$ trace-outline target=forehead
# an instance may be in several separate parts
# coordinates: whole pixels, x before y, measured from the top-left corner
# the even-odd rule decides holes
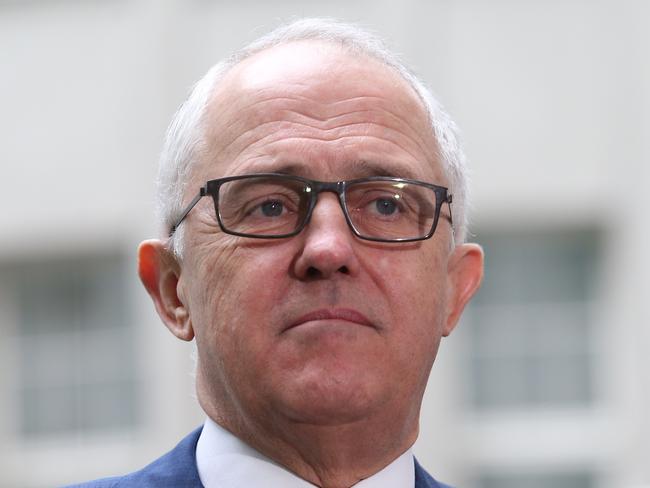
[[[413,89],[396,70],[367,55],[349,53],[340,46],[320,41],[298,41],[270,48],[246,59],[230,70],[215,89],[209,102],[204,123],[207,146],[207,159],[211,166],[219,165],[228,174],[227,162],[237,160],[248,148],[248,155],[280,134],[317,142],[336,138],[339,133],[354,134],[356,128],[371,135],[386,139],[397,138],[402,147],[413,153],[419,153],[425,164],[438,160],[436,146],[426,112],[420,99]]]
[[[422,104],[412,88],[397,72],[380,61],[363,54],[354,54],[337,45],[322,41],[305,40],[282,44],[260,52],[246,59],[232,68],[215,90],[212,100],[218,104],[221,98],[236,90],[241,93],[252,94],[273,89],[288,92],[310,91],[324,103],[334,102],[347,95],[357,93],[369,96],[373,95],[390,96],[394,102],[408,103],[411,107],[423,112]],[[338,83],[331,85],[331,79],[336,79]]]

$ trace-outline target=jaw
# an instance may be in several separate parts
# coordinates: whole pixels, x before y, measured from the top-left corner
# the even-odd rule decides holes
[[[379,408],[365,416],[356,415],[350,405],[356,403],[357,407],[366,402],[362,395],[351,396],[347,406],[341,402],[341,396],[335,401],[324,402],[322,395],[314,395],[313,399],[319,399],[321,403],[308,414],[299,406],[294,415],[278,414],[277,409],[268,409],[263,413],[254,413],[240,409],[240,405],[229,403],[215,405],[213,396],[206,396],[198,382],[197,386],[199,401],[209,417],[249,445],[303,479],[322,487],[349,487],[381,470],[413,445],[418,436],[419,401],[414,402],[415,406],[400,422],[392,415],[387,415],[391,408]],[[334,393],[331,388],[327,393]]]

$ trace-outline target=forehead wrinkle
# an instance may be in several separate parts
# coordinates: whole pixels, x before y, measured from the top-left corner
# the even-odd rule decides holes
[[[420,179],[423,177],[410,170],[408,166],[399,167],[389,162],[396,159],[393,155],[388,158],[384,159],[373,164],[370,164],[369,160],[364,160],[357,158],[348,162],[352,165],[363,161],[366,163],[362,165],[362,172],[367,173],[366,176],[401,176],[416,179]],[[407,150],[402,146],[391,140],[384,139],[376,136],[364,136],[364,138],[372,140],[375,139],[384,144],[388,144],[395,147],[401,152],[408,154],[412,160],[429,165],[436,174],[435,161],[431,161],[425,154],[425,160],[423,161],[421,156]],[[353,139],[359,136],[342,136],[334,138],[326,139],[311,137],[290,137],[277,142],[291,141],[293,140],[303,142],[310,139],[319,142],[330,142],[345,141],[345,139]],[[380,174],[386,172],[396,173],[393,175]],[[397,175],[397,173],[408,173],[408,175]]]
[[[395,176],[428,181],[432,178],[424,172],[415,171],[411,164],[395,164],[396,158],[392,156],[387,158],[368,160],[362,160],[355,158],[346,161],[351,167],[359,164],[360,168],[354,168],[356,177],[369,176]],[[251,158],[239,166],[235,173],[242,174],[260,172],[284,172],[292,174],[305,175],[309,174],[309,165],[307,161],[313,159],[313,155],[298,161],[292,160],[280,161],[280,166],[276,162],[267,158]],[[436,160],[422,159],[422,157],[404,149],[404,147],[392,141],[374,136],[363,136],[366,140],[377,139],[380,143],[393,145],[400,151],[409,155],[412,160],[422,163],[422,169],[431,168],[434,180],[430,182],[441,184],[436,179],[444,176],[444,172],[440,173],[441,168],[437,168]],[[340,142],[360,136],[344,136],[326,139],[306,136],[285,138],[269,143],[269,147],[276,143],[282,144],[286,142],[307,145],[311,141],[321,143]],[[240,153],[248,149],[246,146]],[[309,151],[303,151],[306,155]],[[232,159],[238,158],[239,154]]]
[[[384,98],[376,96],[359,96],[344,100],[340,100],[329,105],[334,106],[344,104],[348,104],[359,101],[365,101],[369,102],[376,101],[382,102],[380,106],[365,108],[351,112],[349,114],[358,113],[373,113],[375,112],[390,116],[391,119],[401,123],[420,139],[422,135],[420,130],[416,125],[417,117],[411,117],[412,113],[407,111],[395,109],[399,104],[394,101],[392,102]],[[425,134],[429,134],[429,125],[426,117],[422,120],[425,124]],[[420,111],[420,115],[424,115],[423,107],[416,105],[418,111]],[[341,116],[348,115],[343,113]],[[402,114],[404,111],[404,117]],[[425,146],[424,142],[422,145]]]
[[[316,121],[335,124],[337,117],[347,110],[352,114],[367,110],[390,115],[419,137],[423,135],[417,126],[418,119],[424,123],[425,133],[430,133],[428,117],[422,103],[411,93],[401,89],[396,89],[393,98],[374,94],[367,94],[351,96],[331,95],[329,100],[325,100],[322,88],[306,82],[294,83],[287,85],[253,89],[236,86],[230,91],[220,90],[212,96],[208,110],[208,122],[211,118],[216,123],[212,123],[213,130],[225,125],[232,127],[248,123],[252,119],[241,115],[253,115],[252,122],[273,116],[274,112],[281,110],[283,114],[292,112],[304,115]],[[241,124],[226,124],[232,120],[242,122]],[[315,93],[309,96],[302,93],[310,90]],[[415,111],[420,117],[411,117]],[[223,107],[228,107],[225,111],[219,112]],[[210,132],[209,126],[205,132]],[[354,86],[355,90],[361,89]]]
[[[221,153],[227,152],[229,148],[244,140],[241,150],[235,155],[238,156],[250,146],[264,143],[270,139],[272,143],[276,137],[285,140],[297,139],[302,137],[316,139],[324,141],[332,141],[342,138],[336,133],[358,126],[358,133],[350,134],[349,137],[371,137],[370,130],[377,125],[383,134],[394,134],[398,136],[386,139],[392,142],[401,138],[413,141],[414,145],[420,147],[425,154],[428,148],[420,137],[414,138],[396,129],[365,120],[361,121],[353,121],[345,123],[338,123],[331,127],[324,127],[300,121],[290,121],[279,119],[265,122],[240,134],[221,149]],[[304,133],[286,137],[271,130],[265,131],[266,127],[271,127],[276,124],[287,127],[290,125],[293,130],[303,129]],[[255,134],[260,131],[267,134],[254,138]],[[321,133],[320,137],[314,135],[315,131]],[[338,118],[343,119],[351,114],[347,114]]]
[[[369,136],[374,127],[383,134],[393,134],[397,135],[388,139],[393,143],[401,138],[409,141],[431,160],[436,154],[431,154],[431,150],[436,153],[437,147],[434,139],[433,144],[428,144],[425,138],[432,135],[427,133],[423,134],[414,127],[409,118],[402,117],[400,112],[382,107],[378,108],[374,107],[361,109],[331,117],[321,118],[314,118],[312,109],[305,111],[300,109],[294,109],[282,108],[259,119],[268,118],[264,122],[258,123],[238,134],[227,143],[222,140],[230,133],[239,131],[235,130],[219,132],[216,127],[210,132],[214,135],[208,138],[216,155],[227,153],[230,148],[241,142],[241,148],[230,158],[234,159],[251,146],[264,143],[276,137],[282,137],[282,133],[272,130],[272,126],[276,124],[287,130],[304,128],[301,134],[293,137],[301,137],[332,141],[340,138],[337,132],[344,131],[356,125],[360,127],[359,134],[353,134],[349,136]],[[409,130],[400,130],[400,124],[404,125]],[[313,132],[322,132],[318,138]],[[411,153],[412,157],[417,160],[421,159]],[[343,123],[346,119],[354,119],[349,122]],[[336,104],[349,103],[346,101],[341,101]],[[394,123],[387,122],[386,119],[398,122]],[[328,104],[321,104],[327,108]],[[359,99],[368,97],[355,97]],[[255,137],[260,132],[261,136]],[[275,117],[268,120],[271,116]]]
[[[414,117],[401,116],[403,111],[395,110],[396,103],[389,103],[381,97],[367,96],[359,96],[333,102],[322,102],[305,97],[296,96],[294,97],[271,97],[252,101],[244,106],[230,110],[222,117],[216,116],[212,118],[217,122],[214,127],[206,132],[214,132],[231,118],[230,114],[235,115],[235,120],[243,120],[242,113],[256,113],[256,119],[263,120],[267,118],[280,115],[295,114],[322,123],[325,129],[331,124],[335,125],[341,117],[352,116],[366,113],[370,114],[377,113],[376,120],[380,120],[382,115],[404,124],[412,133],[420,135],[419,131],[412,121]],[[283,105],[283,102],[293,102],[298,106]],[[266,105],[280,105],[268,109]],[[363,102],[359,108],[354,107],[359,102]],[[381,104],[373,104],[374,100]],[[270,121],[280,121],[278,118]],[[314,128],[318,127],[315,123]]]
[[[365,142],[372,140],[380,142],[393,144],[410,155],[415,160],[421,160],[410,150],[397,143],[401,140],[412,141],[407,145],[417,147],[429,158],[428,147],[422,144],[422,141],[405,134],[401,131],[370,122],[363,121],[340,124],[330,128],[324,128],[297,121],[288,122],[282,119],[269,121],[246,131],[238,136],[219,151],[218,154],[224,154],[239,142],[243,141],[239,150],[230,157],[235,159],[248,149],[256,145],[265,145],[306,139],[323,142],[332,142],[349,138],[363,138]],[[263,130],[267,127],[271,127],[276,124],[283,125],[290,125],[292,130],[301,132],[288,136],[273,130]],[[379,128],[382,138],[371,133],[374,126]],[[339,134],[343,132],[349,132],[351,128],[356,126],[360,129],[356,132],[351,134]]]

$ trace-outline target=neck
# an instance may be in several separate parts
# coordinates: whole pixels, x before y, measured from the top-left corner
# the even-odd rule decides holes
[[[277,462],[298,476],[319,487],[326,488],[348,488],[360,481],[373,475],[388,465],[411,447],[417,437],[419,412],[412,412],[406,422],[396,420],[395,415],[389,417],[384,412],[391,410],[383,408],[381,413],[357,421],[340,424],[315,424],[287,419],[277,415],[248,416],[234,415],[234,410],[222,405],[216,408],[208,402],[201,401],[202,406],[210,418],[258,451]]]

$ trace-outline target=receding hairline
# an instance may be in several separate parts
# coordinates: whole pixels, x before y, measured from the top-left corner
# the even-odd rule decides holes
[[[211,103],[216,92],[230,80],[255,63],[259,63],[268,58],[268,66],[273,70],[282,70],[286,72],[286,66],[279,67],[271,61],[275,53],[286,50],[294,46],[308,46],[310,51],[316,51],[317,55],[321,53],[326,56],[331,52],[333,57],[341,56],[370,62],[391,73],[396,81],[408,90],[425,114],[427,113],[427,105],[413,85],[403,74],[399,69],[373,53],[352,48],[334,40],[322,39],[298,39],[286,41],[266,47],[247,56],[237,59],[231,64],[227,64],[221,76],[215,80],[209,102]],[[302,70],[305,66],[305,60],[301,59],[294,64]],[[359,63],[357,67],[361,69],[368,68],[368,63]]]
[[[210,158],[224,150],[223,140],[219,141],[223,122],[228,129],[228,119],[233,116],[231,105],[234,96],[236,109],[239,99],[253,99],[261,91],[269,90],[269,102],[275,97],[273,82],[277,79],[277,86],[284,90],[283,82],[294,81],[299,84],[304,80],[305,89],[310,90],[317,85],[318,69],[323,66],[350,72],[367,73],[369,77],[376,76],[379,81],[376,88],[366,82],[359,83],[364,90],[370,89],[368,97],[383,96],[389,88],[393,90],[387,98],[389,102],[406,107],[405,113],[412,113],[413,117],[404,119],[418,134],[421,147],[425,147],[429,153],[424,162],[432,166],[434,173],[447,179],[447,172],[437,139],[430,125],[430,113],[426,103],[417,91],[401,72],[377,57],[362,51],[351,50],[337,42],[320,39],[292,40],[260,50],[231,66],[213,84],[201,118],[201,129],[204,147],[204,156],[209,154]],[[297,60],[291,67],[281,61],[291,56],[295,45],[299,46]],[[312,70],[303,62],[305,52],[313,52]],[[343,101],[339,94],[334,93],[331,100],[336,103]],[[313,102],[328,106],[328,99],[319,100],[314,98]],[[295,90],[288,88],[287,92],[293,95]],[[417,129],[415,124],[422,124],[422,129]],[[201,166],[200,157],[195,168]],[[321,86],[326,89],[330,85],[326,83]],[[261,76],[258,84],[256,74]]]

